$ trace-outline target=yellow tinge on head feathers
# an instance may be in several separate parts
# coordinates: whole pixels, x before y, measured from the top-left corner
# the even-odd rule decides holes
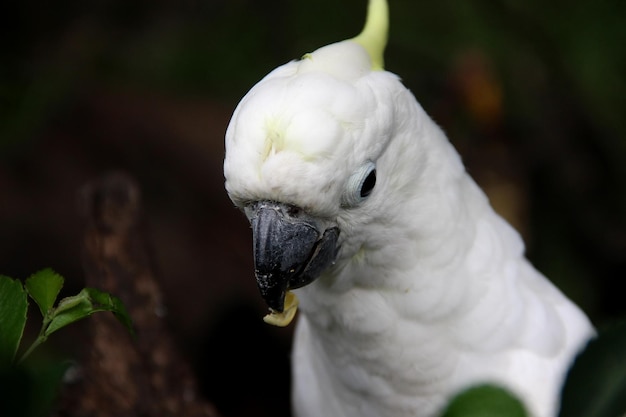
[[[372,63],[372,70],[384,70],[384,50],[387,44],[389,23],[389,17],[387,0],[369,0],[367,16],[365,25],[361,33],[350,40],[357,43],[365,48],[369,55]]]
[[[369,56],[371,64],[372,71],[382,71],[384,68],[384,61],[383,56],[387,41],[389,21],[388,20],[388,9],[387,0],[369,0],[367,16],[365,24],[361,33],[355,37],[346,41],[353,42],[363,47]],[[269,324],[281,327],[289,325],[294,318],[298,308],[298,299],[292,291],[286,291],[284,302],[284,307],[282,312],[272,310],[264,317],[264,321]],[[323,59],[317,62],[322,62],[326,71],[329,71],[329,61],[334,71],[339,72],[334,66],[346,65],[344,61]],[[302,59],[312,59],[313,54],[305,54]],[[307,63],[302,63],[299,70],[303,72],[303,67]],[[314,53],[319,54],[322,48]]]

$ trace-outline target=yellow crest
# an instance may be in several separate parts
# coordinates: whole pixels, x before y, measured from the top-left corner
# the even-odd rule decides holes
[[[357,43],[365,48],[369,55],[372,63],[372,70],[384,70],[384,50],[387,44],[389,21],[387,0],[369,0],[367,16],[365,25],[361,33],[350,40]]]

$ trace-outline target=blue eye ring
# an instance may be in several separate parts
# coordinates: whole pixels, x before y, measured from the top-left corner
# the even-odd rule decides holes
[[[371,195],[376,183],[376,164],[372,161],[368,161],[367,163],[357,169],[349,178],[346,185],[346,190],[343,192],[341,205],[344,207],[354,207],[360,204]]]

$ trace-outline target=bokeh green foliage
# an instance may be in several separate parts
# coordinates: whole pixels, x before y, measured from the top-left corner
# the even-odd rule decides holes
[[[313,6],[308,2],[235,0],[231,1],[153,2],[146,4],[134,1],[92,2],[67,1],[53,3],[28,0],[9,3],[5,15],[12,17],[3,28],[0,90],[4,112],[3,129],[8,123],[25,124],[37,120],[73,93],[94,83],[118,83],[237,99],[257,80],[275,66],[326,44],[353,36],[361,29],[366,9],[366,0],[319,1]],[[531,118],[538,119],[542,114],[534,111],[538,92],[527,89],[542,77],[566,91],[604,130],[626,134],[622,100],[626,87],[626,59],[623,48],[626,37],[623,29],[626,7],[621,1],[544,2],[486,1],[460,2],[452,0],[426,3],[407,0],[390,0],[391,32],[387,60],[389,69],[400,74],[421,99],[430,89],[424,84],[443,72],[461,49],[470,48],[483,49],[496,63],[502,80],[509,80],[507,97]]]
[[[466,390],[454,397],[441,415],[441,417],[527,417],[528,415],[523,405],[513,394],[502,388],[492,385],[480,385]]]

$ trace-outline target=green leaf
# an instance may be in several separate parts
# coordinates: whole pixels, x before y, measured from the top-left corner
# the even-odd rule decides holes
[[[576,359],[568,374],[563,389],[560,417],[612,417],[626,415],[626,321],[601,331],[596,339],[590,341],[586,348]]]
[[[86,293],[85,295],[84,290],[77,295],[62,299],[56,309],[51,313],[51,320],[43,335],[46,339],[51,334],[60,329],[74,322],[86,317],[95,312],[90,299]]]
[[[46,337],[63,327],[97,312],[106,311],[112,312],[118,319],[121,323],[125,325],[132,335],[133,331],[131,319],[122,303],[118,298],[111,295],[92,288],[84,288],[78,295],[70,297],[64,298],[53,312],[51,321],[44,333],[44,337]]]
[[[124,305],[119,298],[93,288],[85,288],[84,290],[89,294],[95,305],[97,305],[100,311],[111,311],[120,322],[120,323],[124,325],[130,333],[134,335],[134,330],[131,318]]]
[[[12,279],[8,277],[0,275],[0,366],[6,364],[13,362],[22,337],[26,321],[28,304],[26,293],[20,281]]]
[[[35,273],[28,278],[25,283],[26,290],[30,296],[38,305],[43,317],[47,317],[50,311],[53,307],[57,297],[63,285],[64,281],[63,277],[56,273],[50,269],[45,269]]]
[[[519,400],[506,390],[492,385],[482,385],[467,389],[452,399],[441,417],[526,417],[527,415],[525,408]]]

